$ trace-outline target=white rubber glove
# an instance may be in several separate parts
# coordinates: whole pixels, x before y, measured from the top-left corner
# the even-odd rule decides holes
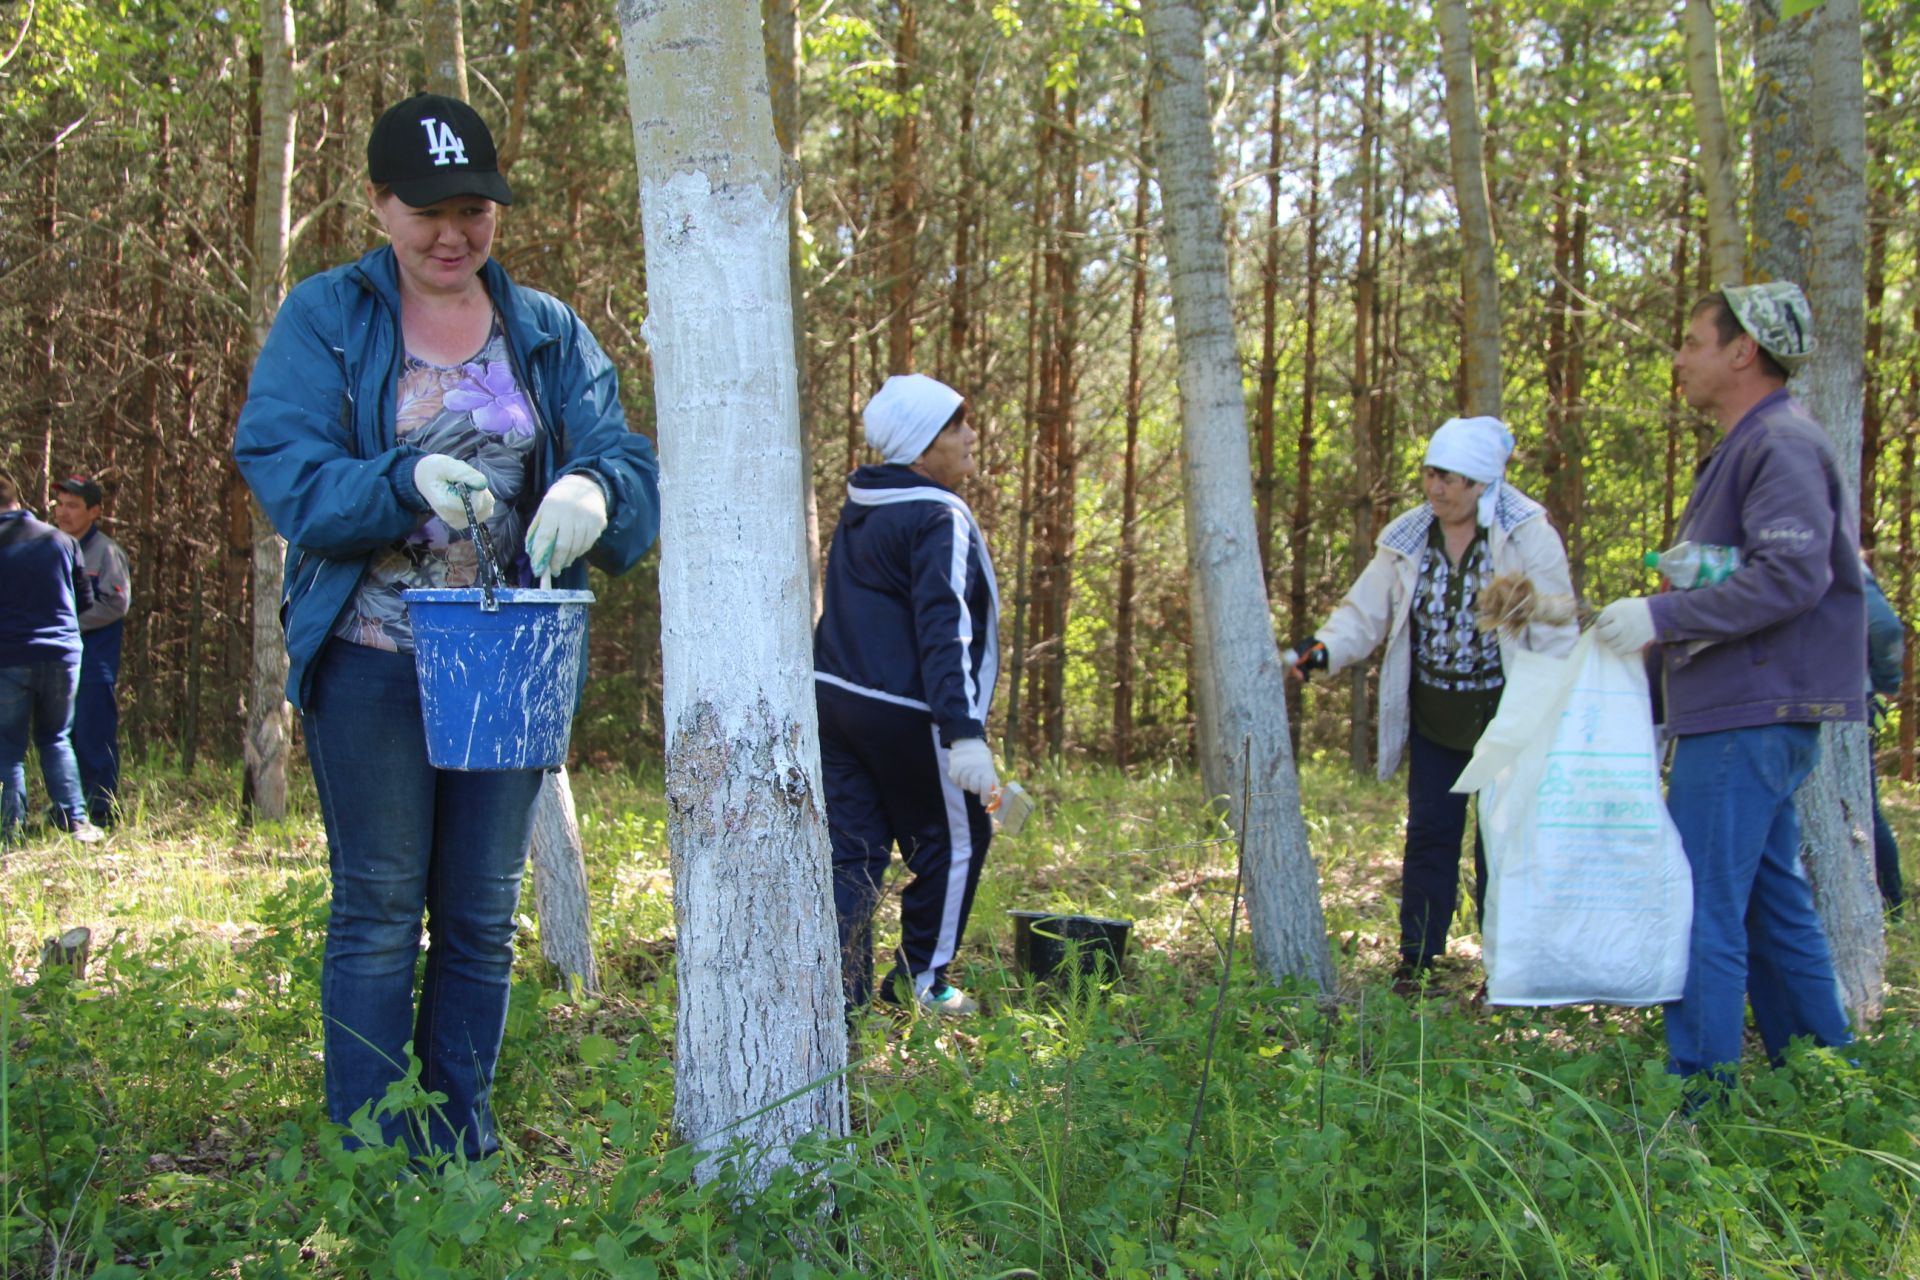
[[[1655,639],[1655,627],[1648,598],[1629,597],[1617,600],[1604,608],[1595,623],[1594,631],[1599,640],[1615,653],[1631,659]]]
[[[948,778],[963,790],[974,793],[984,799],[997,787],[998,781],[991,751],[983,738],[957,739],[950,747],[947,768]]]
[[[486,474],[468,464],[443,454],[426,454],[416,461],[412,478],[416,487],[435,513],[452,530],[466,529],[468,522],[459,491],[464,488],[469,494],[476,519],[484,523],[495,510],[495,497],[489,492]]]
[[[608,520],[606,497],[598,483],[580,474],[561,476],[547,491],[528,530],[525,546],[534,575],[559,574],[591,548],[604,530]]]

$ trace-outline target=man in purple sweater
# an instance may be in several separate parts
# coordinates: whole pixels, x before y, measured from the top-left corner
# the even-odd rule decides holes
[[[1845,482],[1824,432],[1784,389],[1788,375],[1814,348],[1810,312],[1799,288],[1787,282],[1724,288],[1697,303],[1674,365],[1689,405],[1718,419],[1726,433],[1699,474],[1677,532],[1686,541],[1737,548],[1740,567],[1717,585],[1610,603],[1595,624],[1599,639],[1624,656],[1657,644],[1668,736],[1675,738],[1667,801],[1691,865],[1694,899],[1689,970],[1682,999],[1665,1007],[1671,1071],[1687,1077],[1710,1071],[1726,1081],[1741,1055],[1746,995],[1768,1055],[1776,1061],[1796,1035],[1829,1047],[1850,1041],[1828,947],[1800,861],[1794,793],[1817,761],[1821,723],[1864,719],[1865,611],[1856,517],[1848,506]]]

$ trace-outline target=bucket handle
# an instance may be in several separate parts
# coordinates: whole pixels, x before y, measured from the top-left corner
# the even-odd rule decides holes
[[[470,538],[475,542],[479,577],[483,593],[482,612],[493,613],[498,611],[496,591],[500,584],[500,576],[494,543],[485,525],[476,519],[471,499],[471,490],[465,486],[456,484],[454,488],[458,491],[467,517]]]

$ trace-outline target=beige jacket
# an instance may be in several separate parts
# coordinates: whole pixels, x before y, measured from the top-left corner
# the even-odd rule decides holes
[[[1420,560],[1426,546],[1433,517],[1425,504],[1391,521],[1377,541],[1376,555],[1316,636],[1327,647],[1329,677],[1366,658],[1385,640],[1387,645],[1380,672],[1376,759],[1378,778],[1388,780],[1396,770],[1408,740],[1410,719],[1411,646],[1409,619]],[[1494,574],[1523,573],[1532,579],[1537,594],[1572,597],[1570,571],[1562,540],[1545,517],[1544,507],[1504,484],[1498,497],[1488,540]],[[1514,646],[1559,657],[1571,652],[1579,632],[1576,623],[1530,624],[1516,639],[1500,636],[1503,661]]]

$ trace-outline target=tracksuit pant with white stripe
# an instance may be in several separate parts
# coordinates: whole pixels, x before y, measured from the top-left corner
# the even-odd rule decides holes
[[[946,776],[947,753],[929,712],[859,695],[822,682],[816,684],[823,770],[845,991],[849,1009],[867,1004],[874,994],[872,919],[896,844],[912,877],[901,894],[901,939],[894,966],[881,988],[882,998],[896,998],[896,978],[909,974],[915,993],[942,987],[964,931],[991,836],[991,824],[979,798],[956,787]]]

